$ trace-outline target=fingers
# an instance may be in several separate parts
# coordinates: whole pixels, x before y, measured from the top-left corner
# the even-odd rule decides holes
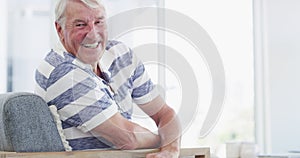
[[[147,154],[146,157],[147,158],[178,158],[179,156],[179,154],[177,153],[165,151],[162,151],[160,152]]]

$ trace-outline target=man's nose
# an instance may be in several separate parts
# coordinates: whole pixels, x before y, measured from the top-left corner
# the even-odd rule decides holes
[[[86,37],[90,38],[94,38],[98,37],[98,35],[97,31],[98,33],[97,29],[94,24],[90,24],[89,27],[89,29],[87,33]]]

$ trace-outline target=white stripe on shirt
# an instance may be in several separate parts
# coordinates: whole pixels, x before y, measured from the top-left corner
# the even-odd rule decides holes
[[[63,109],[58,110],[58,112],[62,117],[60,118],[64,121],[70,117],[76,114],[88,106],[93,104],[95,103],[95,99],[96,97],[98,101],[99,100],[104,96],[104,93],[103,92],[99,90],[96,92],[94,92],[98,90],[92,90],[86,94],[78,99],[62,108]]]
[[[75,69],[71,71],[49,87],[48,87],[47,91],[47,95],[45,99],[47,103],[48,102],[52,100],[72,87],[78,83],[79,83],[84,80],[88,78],[89,76],[87,73],[82,70],[78,68]],[[60,93],[58,93],[57,89],[61,90],[60,91]],[[75,82],[68,82],[72,79],[73,81]],[[76,78],[76,80],[75,80],[72,78]]]
[[[118,108],[116,104],[114,103],[106,109],[104,110],[99,114],[95,116],[91,119],[83,124],[83,125],[78,127],[78,129],[83,130],[81,131],[86,132],[90,131],[107,120],[118,112]]]

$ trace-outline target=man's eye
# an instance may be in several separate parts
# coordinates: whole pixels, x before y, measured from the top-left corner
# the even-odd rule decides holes
[[[104,24],[104,20],[101,20],[97,21],[96,20],[95,24],[99,25],[97,24],[102,25]]]
[[[87,25],[83,23],[78,23],[74,25],[76,26],[74,27],[83,27]]]

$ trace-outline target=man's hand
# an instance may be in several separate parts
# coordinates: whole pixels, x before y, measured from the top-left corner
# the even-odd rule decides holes
[[[160,97],[157,97],[157,98],[150,102],[146,104],[140,106],[155,122],[157,125],[161,143],[160,146],[160,152],[149,154],[148,153],[147,158],[178,158],[180,150],[181,132],[181,127],[178,119],[174,110],[167,105]]]
[[[152,153],[147,155],[146,158],[178,158],[179,156],[179,152],[171,152],[167,150],[164,150],[156,153]]]
[[[162,147],[160,151],[155,153],[153,153],[146,155],[146,158],[178,158],[180,154],[180,149],[178,143],[181,140],[177,140],[168,145],[164,147]]]

